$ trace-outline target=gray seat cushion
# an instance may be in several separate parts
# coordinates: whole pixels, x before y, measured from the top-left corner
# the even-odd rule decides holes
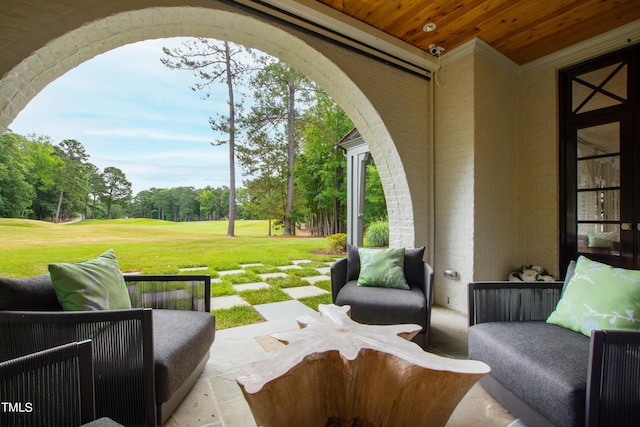
[[[469,358],[487,363],[491,368],[491,376],[520,399],[556,426],[583,426],[584,422],[586,387],[590,341],[588,337],[567,329],[541,321],[529,322],[505,322],[485,323],[474,325],[469,328]]]
[[[200,362],[210,349],[215,337],[215,317],[209,313],[173,310],[166,310],[158,309],[153,311],[153,329],[155,364],[156,400],[159,404],[167,401],[197,367]]]
[[[59,303],[51,281],[49,273],[31,277],[15,279],[9,278],[0,278],[0,310],[25,311],[61,311],[62,309]]]
[[[335,304],[340,306],[345,305],[351,305],[351,318],[357,322],[369,324],[387,324],[414,323],[426,328],[426,314],[427,310],[425,297],[420,289],[414,288],[408,290],[376,287],[359,287],[356,280],[350,280],[338,293]]]

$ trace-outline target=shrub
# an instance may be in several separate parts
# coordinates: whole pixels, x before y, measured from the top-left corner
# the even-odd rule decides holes
[[[330,249],[337,251],[346,251],[347,234],[343,233],[337,233],[327,237],[329,244]]]
[[[375,221],[370,224],[366,231],[365,237],[367,240],[370,247],[387,247],[389,244],[389,225],[387,221]]]

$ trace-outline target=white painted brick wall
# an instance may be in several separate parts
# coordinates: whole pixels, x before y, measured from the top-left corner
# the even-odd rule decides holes
[[[518,204],[517,125],[517,99],[513,96],[517,91],[517,80],[516,75],[506,71],[480,54],[476,54],[474,71],[475,83],[475,206],[474,242],[475,246],[474,280],[503,280],[518,261],[518,254],[521,243],[518,238]]]
[[[437,75],[441,86],[435,86],[435,190],[436,197],[435,216],[435,256],[434,265],[435,287],[435,303],[462,311],[466,311],[466,284],[473,279],[474,263],[474,139],[475,135],[474,98],[473,56],[467,56],[444,65]],[[444,269],[455,269],[459,275],[456,280],[444,278]]]

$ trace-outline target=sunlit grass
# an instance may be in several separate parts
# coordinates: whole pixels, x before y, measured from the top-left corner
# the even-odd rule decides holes
[[[288,295],[278,288],[271,287],[255,290],[249,290],[240,292],[239,295],[247,302],[252,305],[257,305],[277,302],[291,300],[293,299]]]
[[[332,304],[331,294],[324,294],[320,295],[304,298],[300,298],[299,301],[314,310],[318,311],[318,304]]]
[[[315,268],[307,267],[305,263],[305,266],[299,269],[293,269],[287,270],[287,273],[293,276],[300,277],[304,277],[317,276],[318,272]]]
[[[277,288],[288,288],[304,286],[308,286],[310,284],[299,277],[293,276],[288,276],[286,277],[281,277],[269,278],[265,281],[269,284]]]
[[[331,281],[329,280],[322,280],[314,283],[314,287],[315,286],[326,291],[331,292]]]
[[[110,248],[115,250],[121,269],[125,272],[160,273],[176,273],[182,268],[208,266],[213,277],[217,277],[217,271],[239,269],[241,264],[262,263],[269,266],[288,265],[294,259],[308,259],[320,262],[333,260],[331,256],[314,254],[310,251],[327,248],[327,241],[323,238],[289,238],[268,236],[267,221],[236,221],[236,237],[225,237],[227,221],[216,221],[176,223],[165,221],[140,219],[124,220],[87,220],[68,225],[26,220],[0,219],[0,277],[25,277],[47,272],[47,264],[54,262],[75,262],[94,258]]]
[[[252,307],[248,306],[237,306],[226,309],[213,310],[212,314],[216,315],[216,329],[218,330],[236,327],[256,323],[264,322],[264,318]]]

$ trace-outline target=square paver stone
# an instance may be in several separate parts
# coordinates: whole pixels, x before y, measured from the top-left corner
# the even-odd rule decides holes
[[[261,289],[270,288],[269,284],[265,282],[253,282],[255,283],[240,284],[232,285],[233,289],[237,292],[240,292],[250,290],[257,290]]]
[[[313,261],[309,260],[292,260],[292,263],[295,265],[307,263],[311,263]]]
[[[228,270],[218,271],[218,274],[222,276],[227,275],[236,274],[240,274],[245,273],[245,270],[241,269],[237,269],[235,270]]]
[[[223,296],[211,298],[211,310],[223,309],[230,308],[236,306],[249,306],[250,304],[248,303],[238,295],[231,295],[229,296]]]
[[[323,275],[329,275],[331,270],[330,267],[319,267],[321,268],[316,268],[316,271]]]
[[[305,298],[319,295],[328,294],[328,292],[322,289],[315,286],[301,286],[303,287],[286,288],[281,290],[294,299]]]
[[[249,264],[242,264],[240,265],[242,269],[249,267],[257,267],[264,266],[264,264],[260,263],[251,263]]]
[[[300,265],[294,264],[295,265],[278,266],[277,268],[281,270],[297,269],[301,269],[302,268]]]
[[[206,266],[201,266],[199,267],[193,267],[185,268],[181,268],[178,270],[182,272],[197,271],[201,271],[208,270],[208,267]]]
[[[268,321],[284,319],[294,319],[306,315],[312,315],[319,316],[318,312],[310,308],[297,300],[292,300],[290,301],[285,301],[273,303],[255,305],[252,307],[256,310]]]
[[[321,281],[325,281],[330,280],[330,277],[329,277],[325,275],[320,275],[318,276],[313,276],[303,277],[302,279],[309,283],[313,285],[314,284]]]

